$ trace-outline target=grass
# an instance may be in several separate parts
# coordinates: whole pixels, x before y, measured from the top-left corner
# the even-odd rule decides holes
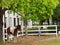
[[[55,37],[54,38],[48,39],[44,41],[40,42],[39,42],[35,45],[60,45],[60,37],[56,37],[58,38]]]
[[[32,43],[32,45],[60,45],[60,36],[57,37],[54,36],[54,37],[52,36],[51,37],[48,36],[48,37],[44,36],[43,37],[37,37],[37,36],[34,37],[34,36],[32,37],[31,35],[30,37],[27,38],[29,40],[26,40],[28,44],[29,43],[28,45],[30,44],[31,45],[30,43]],[[23,41],[24,44],[23,45],[25,45],[25,43],[24,43],[25,41],[23,41],[24,39],[26,39],[26,37],[24,37],[23,40],[22,37],[18,39],[21,39],[20,41]],[[13,44],[7,43],[5,44],[5,43],[4,44],[0,44],[0,45],[13,45]],[[22,43],[20,42],[18,44],[20,45],[21,44],[22,45]],[[35,40],[36,37],[37,39]],[[14,44],[14,45],[16,45]],[[44,38],[45,37],[45,38]]]

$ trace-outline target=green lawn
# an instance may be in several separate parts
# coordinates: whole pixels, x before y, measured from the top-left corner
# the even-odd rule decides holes
[[[36,45],[60,45],[60,37],[56,37],[52,38],[45,40],[41,42],[36,43]]]

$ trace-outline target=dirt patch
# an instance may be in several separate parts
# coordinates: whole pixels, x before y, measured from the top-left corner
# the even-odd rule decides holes
[[[57,37],[54,35],[49,36],[51,35],[48,36],[48,35],[43,36],[45,35],[41,36],[26,36],[18,37],[17,39],[18,41],[19,42],[15,43],[12,41],[8,43],[3,44],[6,45],[34,45],[38,42],[40,42],[44,41],[49,38],[53,37]]]

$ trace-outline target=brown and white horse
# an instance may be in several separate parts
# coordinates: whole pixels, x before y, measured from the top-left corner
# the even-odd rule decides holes
[[[18,25],[14,27],[15,28],[9,27],[7,29],[7,35],[9,42],[14,36],[14,38],[18,36],[17,35],[18,31],[21,31],[21,25]]]

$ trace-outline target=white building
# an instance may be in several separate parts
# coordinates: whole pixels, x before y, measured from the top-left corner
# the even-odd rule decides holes
[[[8,13],[8,10],[7,12],[6,10],[5,15],[3,15],[3,40],[5,41],[7,38],[7,32],[6,34],[7,31],[6,30],[9,26],[13,28],[15,28],[13,27],[19,25],[23,26],[23,21],[21,21],[21,16],[16,13],[11,12],[13,13]],[[28,20],[28,26],[32,27],[30,26],[32,26],[32,21],[30,20]]]

